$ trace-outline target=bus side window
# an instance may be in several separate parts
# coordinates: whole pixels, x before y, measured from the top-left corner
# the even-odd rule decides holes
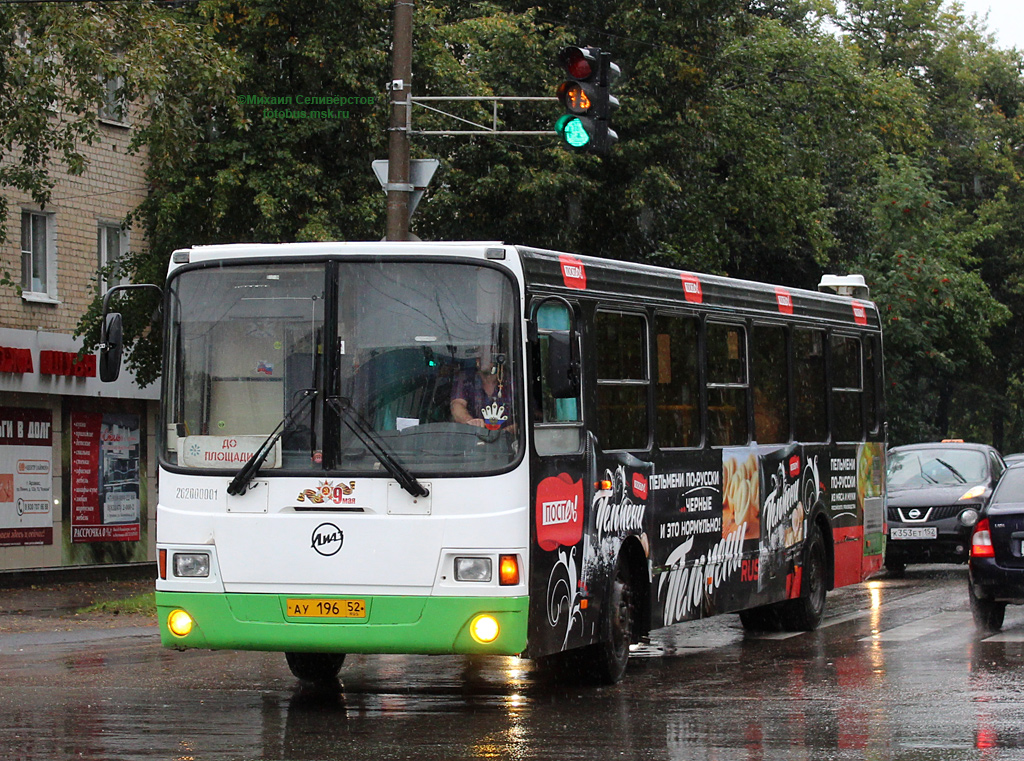
[[[597,375],[597,427],[599,443],[604,450],[644,450],[649,447],[648,394],[647,327],[644,315],[598,311],[594,321],[594,346]]]
[[[656,381],[655,387],[656,421],[656,444],[662,448],[698,447],[702,439],[699,386],[698,320],[690,317],[659,315],[655,317]]]
[[[860,441],[863,437],[862,393],[863,385],[861,342],[857,337],[832,335],[830,340],[832,409],[833,418],[832,423],[833,438],[838,441]]]
[[[549,382],[552,352],[555,339],[551,334],[555,332],[568,332],[571,341],[577,340],[571,331],[572,320],[566,304],[555,302],[546,302],[539,307],[535,317],[538,330],[538,356],[540,375],[540,408],[541,418],[534,429],[534,443],[539,454],[547,455],[579,452],[582,443],[581,410],[578,386],[571,396],[556,397]]]
[[[754,327],[752,337],[751,356],[754,405],[754,440],[762,444],[786,443],[790,440],[787,332],[783,327],[758,325]]]
[[[711,323],[707,323],[707,375],[709,426],[709,439],[712,446],[744,445],[748,443],[747,393],[748,383],[746,333],[744,326]]]
[[[827,438],[827,418],[824,352],[824,332],[819,330],[794,329],[793,333],[795,404],[795,435],[797,440],[803,442],[824,442]]]
[[[882,422],[882,416],[879,401],[879,385],[880,359],[881,355],[878,349],[878,338],[874,336],[868,336],[864,343],[864,365],[865,369],[864,388],[864,398],[867,416],[867,432],[873,434],[878,432]]]

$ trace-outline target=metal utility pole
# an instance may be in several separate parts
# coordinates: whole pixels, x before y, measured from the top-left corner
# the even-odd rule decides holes
[[[411,94],[412,26],[414,5],[413,0],[396,0],[394,7],[393,52],[392,82],[390,89],[391,114],[390,121],[387,197],[387,216],[386,239],[390,241],[404,241],[409,239],[409,198],[413,189],[410,179],[410,152],[408,128],[408,111]]]

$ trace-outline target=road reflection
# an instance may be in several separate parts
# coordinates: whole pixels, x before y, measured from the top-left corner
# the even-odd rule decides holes
[[[1024,741],[1024,607],[1008,610],[1005,631],[993,637],[975,631],[967,606],[964,574],[957,569],[893,580],[883,578],[830,596],[831,612],[823,627],[814,633],[754,635],[744,632],[732,615],[660,631],[638,652],[622,685],[608,688],[556,684],[523,659],[407,656],[350,656],[338,683],[320,689],[296,683],[278,654],[160,651],[154,643],[116,640],[74,648],[26,650],[15,656],[0,655],[0,757],[22,759],[160,759],[164,761],[387,759],[799,759],[964,759],[994,761],[1020,754]]]

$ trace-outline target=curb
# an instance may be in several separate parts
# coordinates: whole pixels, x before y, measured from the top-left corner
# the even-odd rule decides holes
[[[159,642],[160,630],[156,625],[147,627],[129,627],[114,629],[85,629],[67,632],[24,632],[9,634],[0,634],[0,655],[10,655],[40,646],[75,645],[114,639],[150,637]]]
[[[74,566],[4,571],[0,571],[0,589],[9,589],[26,587],[39,584],[57,585],[63,583],[138,580],[151,579],[155,581],[157,574],[156,562],[139,563],[96,566]]]

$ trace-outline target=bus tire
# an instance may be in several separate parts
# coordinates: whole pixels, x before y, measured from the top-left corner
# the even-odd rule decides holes
[[[620,555],[610,587],[607,605],[601,620],[601,640],[582,649],[579,654],[581,674],[586,680],[606,685],[614,684],[621,680],[625,672],[636,625],[636,607],[634,599],[634,590],[630,571],[624,557]]]
[[[811,631],[817,628],[823,618],[828,587],[827,572],[828,566],[825,545],[819,528],[812,525],[805,548],[800,597],[783,603],[780,612],[783,628],[788,631]]]
[[[327,683],[336,680],[345,659],[345,653],[322,653],[286,652],[285,656],[289,669],[298,680],[314,683]]]
[[[769,604],[740,611],[739,615],[742,626],[746,631],[763,632],[776,632],[782,630],[782,622],[780,618],[780,612],[776,604]]]

